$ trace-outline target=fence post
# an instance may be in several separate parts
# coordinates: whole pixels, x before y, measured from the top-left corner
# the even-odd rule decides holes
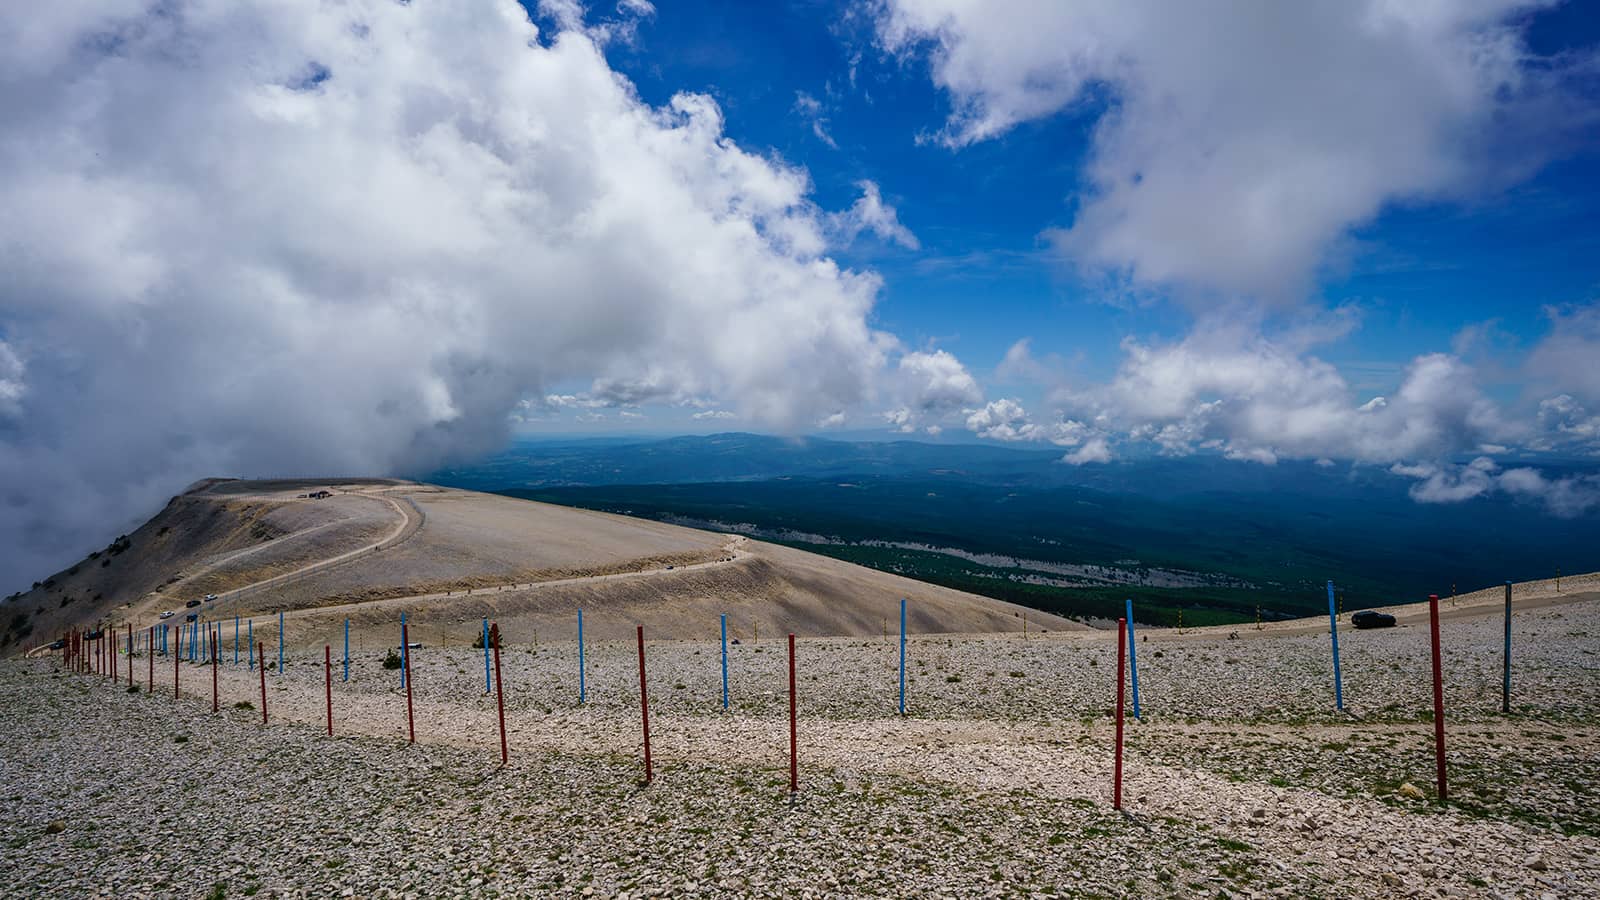
[[[278,641],[279,645],[277,674],[280,676],[284,673],[284,614],[281,610],[279,614],[278,631]]]
[[[267,703],[267,696],[265,684],[264,642],[257,642],[258,655],[262,717],[263,725],[268,724]]]
[[[489,645],[490,634],[488,621],[486,615],[482,620],[482,630],[484,649],[485,691],[488,694],[492,689],[490,666],[490,659],[491,651]]]
[[[130,688],[135,687],[134,680],[134,655],[135,639],[131,624],[130,622],[127,626],[128,656],[128,677],[127,681]]]
[[[1429,595],[1429,603],[1432,661],[1436,772],[1438,799],[1441,804],[1447,800],[1447,781],[1444,743],[1445,733],[1442,674],[1437,595]]]
[[[181,658],[181,644],[178,651],[172,655],[174,670],[174,697],[176,700],[179,696],[179,666]]]
[[[401,648],[402,666],[400,675],[401,679],[401,686],[405,687],[408,680],[407,676],[408,668],[408,654],[409,652],[407,636],[407,627],[405,615],[402,611],[400,618],[400,622],[402,630],[402,641]]]
[[[904,715],[906,711],[905,696],[906,676],[907,602],[905,598],[901,598],[900,605],[899,676],[899,697],[898,706],[899,714]]]
[[[247,633],[246,652],[249,670],[254,670],[256,662],[256,657],[248,655],[248,645],[256,643],[253,639],[253,619],[248,621],[247,626]]]
[[[218,637],[216,632],[212,631],[210,635],[211,663],[213,682],[213,714],[217,713],[219,709],[218,664]]]
[[[236,669],[239,659],[239,653],[240,645],[239,640],[240,636],[239,632],[240,618],[237,614],[235,620],[235,630],[233,654],[233,664]]]
[[[333,736],[333,718],[331,702],[331,646],[325,644],[325,685],[327,720],[327,736]]]
[[[1502,713],[1510,713],[1512,633],[1512,582],[1508,580],[1505,584],[1504,601],[1504,659]]]
[[[1337,615],[1335,606],[1334,585],[1330,579],[1327,583],[1328,606],[1329,610],[1335,688],[1336,706],[1337,711],[1343,711],[1342,694],[1342,684],[1337,629]]]
[[[507,738],[504,715],[504,704],[503,700],[504,688],[500,670],[500,635],[497,623],[490,630],[490,641],[493,645],[494,669],[494,682],[496,689],[496,694],[502,758],[502,766],[508,762],[508,751]]]
[[[1123,737],[1124,731],[1124,674],[1126,646],[1126,619],[1119,619],[1117,680],[1115,720],[1114,803],[1114,809],[1121,810],[1122,784]]]
[[[349,677],[349,665],[350,661],[349,646],[349,618],[344,619],[344,642],[343,665],[343,681],[348,683]]]
[[[580,691],[580,706],[586,702],[586,686],[585,663],[584,634],[583,612],[581,608],[577,612],[577,633]]]
[[[153,694],[154,685],[153,676],[153,670],[155,654],[155,625],[149,626],[149,634],[148,639],[149,645],[147,654],[148,668],[148,688],[147,693]]]
[[[1135,628],[1131,598],[1127,598],[1126,605],[1127,640],[1128,664],[1132,695],[1132,709],[1134,718],[1142,721],[1137,671]]]
[[[407,625],[402,613],[402,644],[404,651],[402,655],[403,663],[403,679],[405,684],[407,701],[408,726],[409,742],[415,744],[414,718],[411,679],[409,675],[409,645]]]
[[[645,651],[642,624],[637,626],[637,641],[639,665],[641,709],[643,732],[643,742],[645,773],[645,784],[651,783],[653,774],[650,747],[647,687],[646,682]]]
[[[725,711],[729,708],[728,657],[727,629],[726,616],[724,613],[720,618],[721,642],[722,704]]]
[[[789,685],[790,765],[790,788],[791,798],[797,791],[797,706],[796,683],[795,638],[794,633],[789,633],[788,638]]]

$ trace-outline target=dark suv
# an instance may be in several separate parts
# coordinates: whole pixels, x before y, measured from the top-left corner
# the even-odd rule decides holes
[[[185,608],[192,608],[197,607],[201,605],[201,600],[190,600],[185,603]]]
[[[1355,613],[1351,617],[1351,624],[1358,629],[1385,628],[1396,626],[1396,620],[1394,616],[1369,610]]]

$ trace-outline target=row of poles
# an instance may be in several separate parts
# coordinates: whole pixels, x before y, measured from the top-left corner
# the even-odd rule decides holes
[[[1124,735],[1125,684],[1130,687],[1133,717],[1142,720],[1132,599],[1126,600],[1126,615],[1118,620],[1118,652],[1113,805],[1120,810]],[[63,636],[63,660],[68,670],[103,674],[118,680],[115,651],[105,630],[94,632],[72,631]],[[1444,745],[1444,709],[1437,595],[1429,595],[1437,797],[1445,802],[1448,792]],[[185,657],[197,662],[208,643],[212,672],[213,712],[220,710],[216,669],[220,656],[220,626],[201,630],[198,622],[184,625],[177,632],[177,651],[173,655],[175,699],[179,696],[179,661]],[[500,629],[485,617],[481,623],[486,693],[496,693],[502,764],[509,758],[500,667]],[[788,634],[788,657],[791,793],[798,788],[798,761],[795,635]],[[638,656],[645,782],[652,780],[644,626],[636,628]],[[408,621],[401,615],[401,683],[406,692],[408,740],[415,743],[415,724]],[[1511,658],[1511,582],[1505,584],[1504,666],[1502,711],[1510,712]],[[898,710],[903,716],[906,708],[907,601],[900,600]],[[1336,709],[1344,710],[1333,583],[1328,582]],[[144,644],[149,662],[148,691],[154,693],[154,655],[167,652],[167,626],[150,626]],[[253,620],[247,632],[256,649],[250,668],[259,668],[262,722],[267,723],[265,642],[253,642]],[[722,704],[726,711],[730,704],[727,616],[720,616]],[[333,734],[331,645],[324,645],[326,732]],[[587,701],[583,611],[577,613],[580,705]],[[131,624],[127,626],[128,682],[133,687],[133,661],[138,644]],[[343,681],[349,681],[349,619],[344,622]],[[279,613],[278,672],[284,667],[283,618]],[[235,619],[234,663],[239,661],[239,619]]]

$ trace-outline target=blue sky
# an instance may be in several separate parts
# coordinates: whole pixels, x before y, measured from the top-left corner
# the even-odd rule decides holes
[[[1591,4],[1514,0],[1430,4],[1361,0],[1276,4],[1011,0],[1002,7],[955,0],[651,3],[646,0],[337,4],[313,0],[143,0],[50,8],[0,4],[0,210],[0,570],[74,558],[203,476],[423,471],[492,454],[519,436],[740,430],[976,441],[1055,450],[1065,465],[1099,465],[1142,454],[1216,454],[1253,466],[1291,459],[1385,468],[1427,503],[1511,493],[1566,516],[1600,511],[1600,478],[1539,467],[1551,457],[1600,460],[1600,15]]]
[[[892,57],[877,44],[869,16],[856,4],[824,2],[749,3],[715,0],[663,5],[641,23],[636,42],[608,48],[607,57],[649,103],[661,105],[679,91],[705,92],[723,108],[728,138],[806,169],[822,208],[847,207],[863,178],[875,181],[922,246],[913,250],[866,238],[833,253],[841,262],[884,275],[874,322],[914,345],[947,348],[976,372],[991,372],[1015,341],[1029,337],[1035,354],[1059,354],[1086,378],[1109,378],[1120,360],[1119,343],[1127,335],[1173,340],[1192,325],[1192,315],[1154,296],[1134,303],[1077,274],[1040,240],[1044,230],[1070,225],[1077,198],[1088,189],[1082,171],[1094,126],[1115,103],[1108,92],[979,144],[954,149],[925,139],[943,124],[953,100],[929,80],[925,59]],[[1350,249],[1309,287],[1307,305],[1359,307],[1362,326],[1318,351],[1348,373],[1351,385],[1373,394],[1394,390],[1406,363],[1420,353],[1448,350],[1463,327],[1493,322],[1498,353],[1524,354],[1548,328],[1544,306],[1592,303],[1600,288],[1600,161],[1592,130],[1530,176],[1459,199],[1386,203],[1380,214],[1349,229]],[[1600,12],[1577,3],[1517,15],[1530,52],[1543,56],[1592,51],[1600,39]],[[651,421],[614,425],[649,430],[697,427],[663,410]],[[801,94],[817,100],[821,111],[811,114],[797,105]],[[835,146],[816,135],[818,122]]]

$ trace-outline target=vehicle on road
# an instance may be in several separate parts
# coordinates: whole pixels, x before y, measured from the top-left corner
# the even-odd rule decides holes
[[[57,639],[47,646],[49,650],[58,650],[63,649],[65,642],[61,639]]]
[[[201,601],[197,600],[190,600],[185,603],[185,608],[192,608],[197,607],[201,605]]]
[[[1351,617],[1351,624],[1358,629],[1386,628],[1396,626],[1396,620],[1394,616],[1387,614],[1368,610],[1355,613]]]
[[[217,598],[217,594],[207,594],[204,599],[208,602],[214,602]]]
[[[171,617],[176,614],[171,610],[167,610],[160,613],[159,618],[162,619],[166,619]]]
[[[197,621],[197,614],[191,613],[186,616],[185,622],[193,622]]]

